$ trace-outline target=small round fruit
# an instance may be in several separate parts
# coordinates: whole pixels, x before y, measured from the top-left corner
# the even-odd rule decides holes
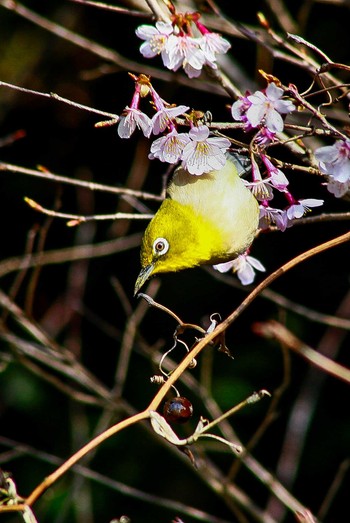
[[[188,399],[184,397],[179,396],[173,398],[169,400],[164,404],[163,413],[164,417],[168,423],[174,423],[181,424],[185,423],[192,417],[193,411],[193,407],[191,403]]]

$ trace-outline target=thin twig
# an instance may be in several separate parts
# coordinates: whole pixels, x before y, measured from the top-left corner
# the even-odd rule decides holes
[[[337,492],[338,492],[339,488],[344,480],[345,475],[348,473],[350,466],[350,459],[345,459],[341,464],[336,474],[326,495],[323,500],[319,510],[318,515],[320,522],[324,520],[327,514]]]
[[[148,309],[146,302],[140,302],[128,319],[124,332],[119,353],[118,364],[115,373],[114,387],[113,388],[112,393],[115,398],[119,398],[122,397],[123,388],[125,383],[131,355],[131,353],[138,328]],[[148,292],[154,296],[157,294],[161,283],[157,280],[153,280],[149,285]]]
[[[243,302],[229,316],[204,338],[197,343],[173,372],[162,386],[149,405],[145,410],[126,419],[111,427],[101,434],[93,439],[72,456],[61,466],[36,487],[26,500],[27,505],[30,506],[53,484],[74,465],[87,454],[103,442],[125,428],[145,419],[149,418],[149,411],[156,411],[166,394],[195,357],[212,341],[226,330],[249,305],[253,302],[263,289],[269,285],[275,280],[300,263],[324,251],[342,244],[350,240],[350,232],[315,247],[301,254],[285,264],[269,276],[255,288]],[[293,511],[304,509],[299,502],[294,502]],[[278,497],[285,498],[283,489],[279,488],[278,492],[273,492]]]
[[[207,345],[226,330],[259,295],[265,289],[274,281],[297,265],[318,254],[346,242],[350,241],[350,232],[344,234],[317,246],[297,256],[290,261],[286,263],[267,277],[249,294],[233,312],[210,333],[208,333],[206,337],[199,341],[185,357],[169,378],[149,405],[149,410],[156,410],[165,394],[179,377],[183,371],[190,363],[201,351]]]
[[[206,331],[198,325],[186,323],[181,320],[172,310],[161,304],[157,302],[151,297],[144,293],[138,293],[138,297],[145,299],[149,305],[155,307],[169,315],[177,322],[179,327],[183,330],[188,329],[193,329],[198,331],[205,335]]]
[[[124,219],[129,220],[150,220],[153,216],[153,214],[148,214],[126,213],[119,212],[111,214],[104,214],[92,215],[88,216],[65,213],[60,212],[45,208],[33,200],[27,197],[23,198],[27,204],[36,211],[55,218],[60,218],[68,220],[67,226],[72,227],[86,222],[95,221],[118,220]]]
[[[43,267],[39,264],[32,272],[26,292],[25,311],[28,316],[32,315],[33,306],[35,298],[35,290],[36,290],[40,275]],[[44,250],[47,237],[48,233],[53,221],[54,220],[50,217],[45,220],[43,224],[40,228],[38,234],[38,239],[36,248],[35,252],[40,255]],[[55,199],[55,206],[57,206],[60,198],[60,192],[62,191],[58,190],[58,194]]]
[[[350,212],[345,212],[341,213],[324,213],[314,216],[309,216],[297,219],[293,222],[293,227],[296,225],[303,225],[319,223],[334,221],[346,221],[350,220]]]
[[[116,120],[117,124],[119,117],[119,115],[112,113],[102,111],[73,101],[65,98],[55,93],[47,93],[33,90],[22,87],[12,84],[6,82],[0,81],[0,87],[5,87],[22,92],[28,94],[41,97],[53,99],[73,107],[95,114],[106,117],[110,119]]]
[[[321,122],[324,128],[330,131],[334,137],[339,138],[343,140],[347,140],[347,136],[337,128],[330,124],[323,114],[316,108],[302,97],[299,93],[296,87],[292,85],[289,85],[288,92],[300,105],[309,110],[311,114]]]
[[[55,264],[59,264],[82,259],[102,257],[116,254],[139,246],[141,241],[142,235],[140,232],[132,235],[93,245],[83,245],[48,251],[31,255],[13,257],[0,262],[0,278],[5,276],[13,272],[20,270],[24,267],[34,267]]]
[[[25,277],[26,277],[29,267],[24,263],[19,272],[16,276],[9,292],[8,293],[10,299],[14,301],[16,296],[19,291]],[[38,233],[38,227],[34,226],[28,231],[27,235],[26,244],[24,250],[24,259],[29,260],[32,254],[34,248],[34,244]],[[1,322],[5,325],[8,313],[5,309],[1,317]]]
[[[145,0],[146,3],[149,7],[155,18],[158,20],[166,22],[170,22],[171,20],[170,14],[169,11],[165,10],[165,5],[166,5],[165,1],[163,6],[163,2],[160,2],[156,0]]]
[[[292,489],[295,481],[311,424],[316,412],[316,407],[319,401],[322,387],[327,377],[326,373],[319,372],[318,368],[311,364],[302,383],[299,384],[297,396],[290,411],[285,433],[285,435],[276,469],[276,474],[288,489]],[[336,327],[331,327],[326,330],[318,344],[317,348],[317,352],[324,355],[333,360],[336,359],[337,355],[346,336],[345,332]],[[339,316],[349,317],[350,307],[350,292],[347,292],[336,311]],[[276,505],[276,500],[271,498],[267,506],[269,511],[282,521],[285,508],[280,505]]]
[[[309,362],[325,372],[349,384],[350,384],[350,370],[313,349],[293,335],[288,329],[278,322],[274,320],[263,323],[258,323],[254,325],[254,332],[268,338],[273,338],[286,345],[290,349],[299,354]]]
[[[46,171],[30,169],[2,162],[0,162],[0,171],[6,171],[42,178],[45,180],[72,185],[78,187],[83,187],[92,191],[99,191],[122,195],[127,195],[146,200],[162,201],[163,198],[154,194],[121,187],[116,187],[83,180],[75,179],[51,173]]]
[[[270,10],[273,15],[275,19],[279,24],[283,31],[288,32],[297,32],[298,27],[295,21],[290,14],[286,5],[282,0],[266,0],[267,5],[269,6]]]
[[[350,321],[349,319],[331,315],[316,311],[299,303],[295,302],[271,289],[267,288],[261,293],[260,297],[267,299],[281,307],[299,315],[311,321],[347,330],[350,330]],[[248,290],[240,284],[238,280],[232,277],[218,272],[213,269],[206,269],[209,274],[215,279],[244,292]]]
[[[174,511],[207,523],[231,523],[228,521],[183,503],[148,493],[125,484],[92,470],[85,466],[78,464],[71,468],[74,473],[107,487],[114,491],[119,492],[126,496],[157,506],[165,507]],[[28,455],[46,463],[53,465],[58,466],[62,463],[62,459],[56,456],[17,441],[1,436],[0,437],[0,445],[16,449],[16,453],[13,457],[17,455]]]
[[[144,11],[137,10],[126,8],[104,3],[105,2],[100,2],[88,0],[69,0],[73,3],[80,4],[87,6],[97,7],[98,8],[115,12],[117,14],[123,14],[134,17],[147,18],[151,18],[150,14]]]

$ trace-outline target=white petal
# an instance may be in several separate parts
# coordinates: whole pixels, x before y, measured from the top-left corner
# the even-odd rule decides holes
[[[205,56],[203,52],[197,45],[192,45],[185,49],[185,58],[188,63],[195,69],[201,70],[206,61],[206,60]]]
[[[145,114],[141,112],[136,115],[136,122],[138,126],[142,131],[145,137],[149,137],[152,131],[152,122],[150,118]]]
[[[159,33],[155,27],[150,25],[140,25],[135,31],[136,35],[140,38],[144,40],[148,40]]]
[[[201,75],[202,67],[198,69],[193,67],[190,63],[186,63],[184,67],[184,70],[188,77],[191,78],[196,78],[200,76]]]
[[[305,211],[304,206],[301,204],[295,204],[288,208],[287,211],[287,216],[289,220],[293,220],[293,219],[302,217],[304,215]]]
[[[225,273],[229,271],[229,270],[233,268],[234,260],[233,262],[232,260],[227,262],[219,264],[213,266],[214,269],[221,273]]]
[[[131,134],[135,131],[136,125],[135,121],[134,120],[130,120],[125,117],[122,116],[119,121],[117,131],[120,138],[126,139],[130,138]]]
[[[322,206],[324,202],[324,200],[318,199],[308,198],[310,199],[305,199],[299,200],[301,204],[305,207],[315,207]]]
[[[255,273],[252,267],[247,263],[244,268],[238,270],[237,272],[237,276],[242,284],[243,285],[248,285],[252,283],[254,281],[255,277]]]
[[[219,137],[209,137],[206,142],[217,147],[225,151],[230,147],[231,143],[228,139]]]
[[[232,116],[234,120],[242,121],[242,116],[243,102],[240,100],[238,100],[232,104],[231,111]]]
[[[339,152],[336,147],[334,145],[330,146],[326,146],[318,148],[314,153],[317,160],[320,161],[328,163],[336,162],[338,160],[339,156]]]
[[[266,127],[272,132],[280,132],[283,130],[284,124],[283,120],[280,114],[276,111],[272,109],[271,109],[267,112],[266,117]]]
[[[267,101],[267,97],[260,91],[257,91],[251,95],[250,94],[247,98],[249,101],[250,102],[254,104],[259,104],[264,103]]]
[[[286,114],[294,111],[295,109],[294,103],[288,100],[278,100],[273,103],[274,107],[278,112],[282,114]]]
[[[209,128],[205,125],[201,125],[197,127],[192,127],[189,132],[189,135],[192,140],[197,142],[204,141],[208,138],[209,134]]]
[[[159,21],[155,23],[156,27],[160,34],[169,35],[173,33],[173,28],[172,23]]]
[[[213,155],[208,156],[208,163],[212,171],[213,170],[219,170],[223,168],[226,163],[226,158],[225,154],[220,151],[220,153]]]
[[[339,165],[335,165],[333,175],[335,180],[341,183],[344,183],[350,180],[350,161],[346,161]]]
[[[151,58],[155,57],[158,53],[152,49],[148,41],[144,42],[143,42],[140,47],[140,53],[146,58]]]
[[[265,268],[260,261],[256,258],[248,255],[249,256],[246,256],[247,261],[251,266],[257,270],[262,271],[260,272],[265,272],[266,270]]]
[[[274,83],[270,83],[266,89],[266,96],[272,101],[280,99],[282,96],[284,91],[280,88]]]
[[[327,190],[336,197],[339,198],[343,197],[350,189],[349,183],[341,183],[331,179],[328,184],[327,186]]]
[[[247,110],[246,115],[247,118],[249,122],[253,127],[257,127],[261,122],[265,115],[265,106],[262,104],[258,105],[253,105]]]

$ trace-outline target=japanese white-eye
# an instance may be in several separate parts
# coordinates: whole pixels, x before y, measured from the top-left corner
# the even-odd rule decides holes
[[[175,171],[167,190],[167,196],[145,231],[141,248],[141,270],[135,285],[135,295],[150,276],[160,273],[177,271],[202,265],[214,265],[232,260],[245,251],[251,245],[258,227],[259,213],[258,202],[239,176],[237,169],[242,170],[238,159],[230,156],[222,169],[197,176],[192,175],[180,167]]]

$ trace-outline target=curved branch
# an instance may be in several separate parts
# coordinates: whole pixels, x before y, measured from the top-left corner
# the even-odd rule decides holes
[[[278,278],[300,263],[322,252],[346,242],[350,240],[350,232],[319,245],[301,254],[282,266],[261,282],[229,316],[204,338],[198,342],[182,361],[169,377],[158,392],[145,410],[126,419],[111,427],[90,441],[57,469],[52,474],[45,478],[43,482],[35,488],[26,500],[26,504],[30,506],[52,485],[74,465],[87,454],[103,442],[123,429],[150,417],[150,411],[156,411],[168,391],[186,369],[191,362],[202,350],[206,346],[226,330],[255,299],[265,288]],[[286,495],[290,501],[290,496],[288,492],[280,486],[278,491],[275,491],[275,495],[279,497],[282,501],[286,501]],[[297,511],[304,510],[304,507],[294,499],[292,510]]]

